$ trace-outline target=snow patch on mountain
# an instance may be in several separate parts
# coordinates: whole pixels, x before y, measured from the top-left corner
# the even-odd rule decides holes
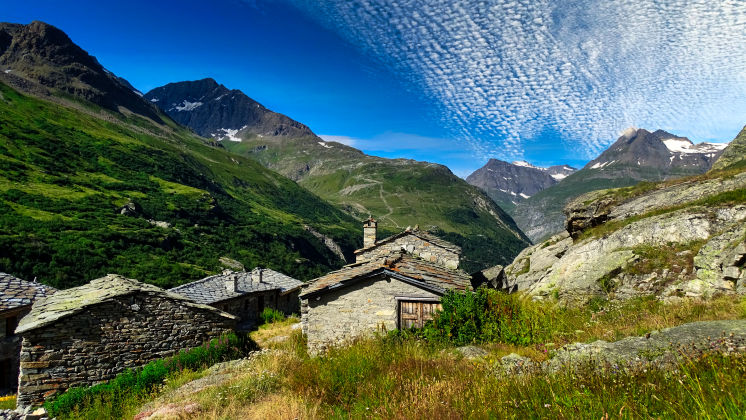
[[[174,109],[178,111],[192,111],[197,108],[204,104],[201,102],[190,102],[186,100],[185,99],[181,105],[177,105]]]
[[[227,140],[237,142],[241,142],[241,138],[237,136],[238,132],[248,127],[246,125],[238,129],[234,129],[224,128],[218,129],[218,132],[212,134],[211,136],[219,140]]]

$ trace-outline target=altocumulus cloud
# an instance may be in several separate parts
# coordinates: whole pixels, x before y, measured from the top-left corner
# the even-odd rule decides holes
[[[523,143],[548,129],[559,133],[566,145],[590,158],[611,142],[623,128],[631,125],[669,129],[697,138],[712,139],[737,130],[746,120],[746,0],[461,0],[445,2],[440,0],[290,0],[300,9],[394,71],[408,76],[410,84],[438,103],[444,124],[456,137],[468,141],[478,156],[522,157]]]

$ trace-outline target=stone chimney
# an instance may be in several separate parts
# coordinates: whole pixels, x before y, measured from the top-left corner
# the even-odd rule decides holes
[[[258,268],[255,268],[255,269],[251,271],[251,283],[253,284],[257,284],[262,282],[262,269]]]
[[[367,248],[372,246],[376,244],[377,226],[377,221],[371,217],[363,223],[363,248]]]
[[[237,274],[233,273],[225,275],[224,283],[226,288],[229,292],[234,292],[234,293],[238,291],[237,282],[238,284],[238,278]]]

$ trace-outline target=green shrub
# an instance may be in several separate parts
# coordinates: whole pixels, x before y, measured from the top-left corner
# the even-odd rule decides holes
[[[260,315],[261,319],[262,319],[263,323],[270,323],[284,320],[286,318],[284,314],[277,310],[270,308],[265,308]]]
[[[157,390],[169,374],[187,369],[192,370],[200,369],[222,361],[230,360],[242,357],[256,347],[247,336],[238,336],[234,334],[228,334],[212,340],[199,347],[188,350],[183,350],[170,358],[155,360],[138,369],[127,369],[108,382],[90,387],[73,387],[57,397],[47,401],[44,405],[51,416],[63,418],[91,406],[97,406],[103,403],[110,406],[110,412],[121,417],[121,404],[132,396],[145,396]]]
[[[550,324],[548,310],[518,296],[484,288],[480,288],[474,292],[462,292],[448,291],[441,300],[442,310],[437,313],[432,321],[427,323],[421,330],[412,332],[416,335],[429,341],[460,345],[485,342],[501,342],[509,344],[526,345],[542,342],[548,338],[552,330]],[[397,334],[408,334],[406,331]]]

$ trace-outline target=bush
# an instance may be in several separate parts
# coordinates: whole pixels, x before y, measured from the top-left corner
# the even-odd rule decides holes
[[[116,407],[130,396],[137,395],[145,395],[155,391],[169,374],[187,369],[194,370],[200,369],[222,361],[230,360],[242,357],[250,351],[255,349],[253,342],[246,336],[238,336],[234,334],[228,334],[212,340],[199,347],[188,350],[184,350],[173,356],[165,359],[155,360],[138,369],[129,369],[121,373],[109,382],[89,387],[75,387],[68,390],[54,399],[47,401],[44,405],[51,416],[56,417],[68,415],[90,406],[104,402],[111,404],[113,413],[121,411],[122,407]]]
[[[429,341],[460,345],[485,342],[499,342],[518,345],[529,345],[546,341],[551,334],[550,315],[548,310],[518,296],[484,288],[480,288],[474,292],[448,291],[441,300],[442,310],[416,334]]]
[[[270,308],[265,308],[260,315],[261,318],[264,324],[269,323],[281,321],[285,319],[285,314],[277,310]]]

